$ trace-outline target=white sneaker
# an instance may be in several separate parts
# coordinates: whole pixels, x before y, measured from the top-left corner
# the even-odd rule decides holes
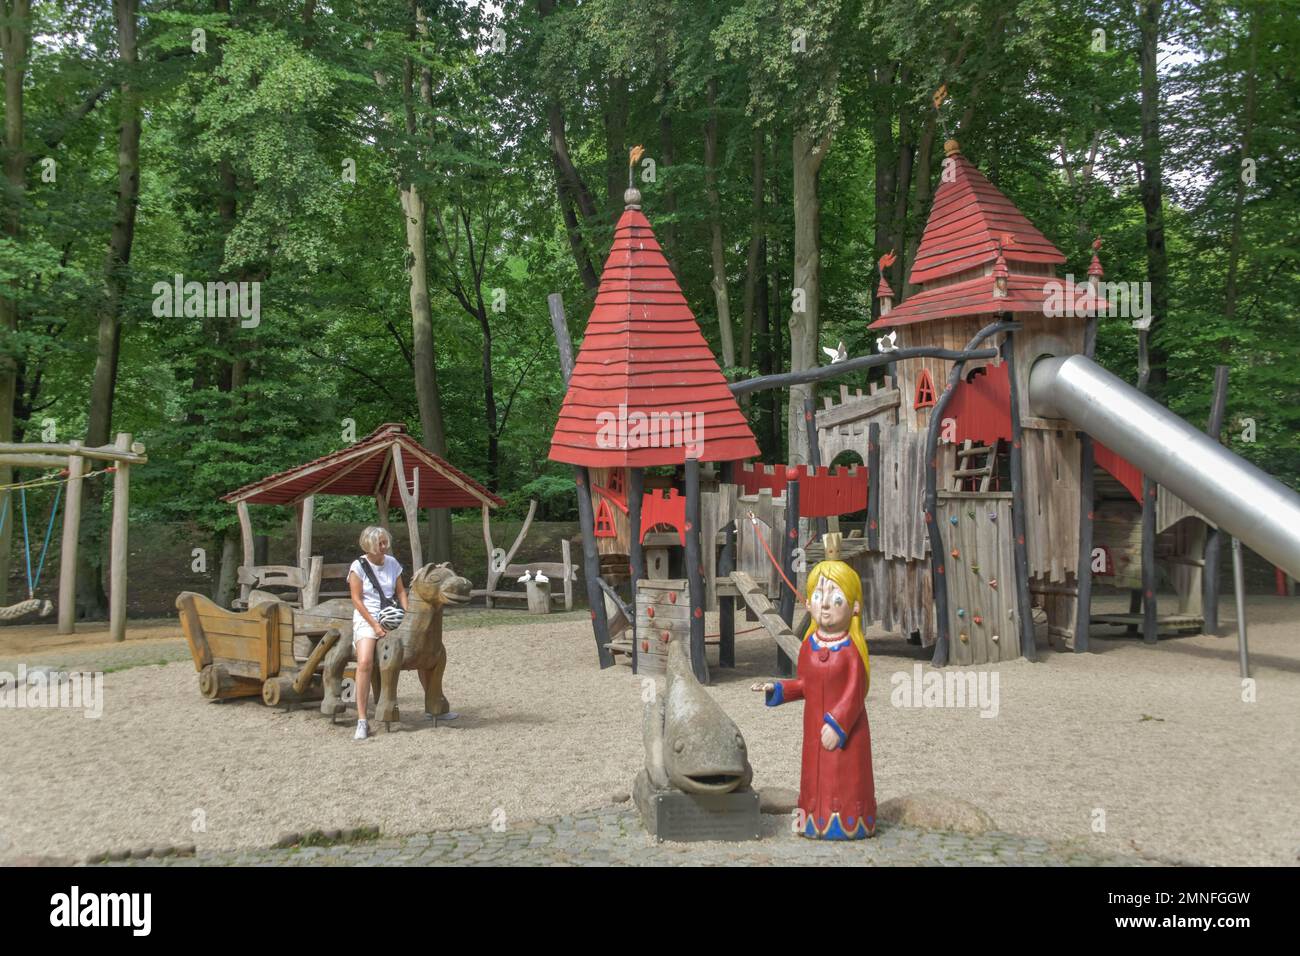
[[[368,738],[368,721],[364,719],[359,719],[357,722],[356,731],[354,735],[354,740],[362,740]]]

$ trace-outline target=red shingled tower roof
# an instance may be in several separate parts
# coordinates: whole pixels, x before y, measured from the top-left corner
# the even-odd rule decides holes
[[[631,204],[620,219],[552,439],[549,459],[585,466],[609,467],[681,464],[688,449],[681,439],[697,444],[701,461],[731,461],[759,456],[757,444],[639,206]],[[645,433],[638,436],[636,412],[645,416]],[[619,427],[620,407],[626,424]]]
[[[1041,311],[1045,300],[1044,283],[1059,281],[1073,297],[1073,284],[1036,273],[1028,274],[1017,267],[1065,264],[1066,258],[960,151],[954,140],[945,144],[946,164],[908,280],[923,287],[870,326],[875,329],[939,318],[997,313],[1004,311]],[[1005,256],[1008,273],[1009,296],[994,296],[994,276],[984,274],[986,267],[997,260],[1000,253]],[[936,286],[936,281],[964,277],[956,283]]]

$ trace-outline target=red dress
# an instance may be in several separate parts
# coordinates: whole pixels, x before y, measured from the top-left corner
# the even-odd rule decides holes
[[[829,644],[820,643],[815,633],[802,643],[797,664],[798,678],[779,682],[767,696],[768,707],[799,700],[805,700],[799,807],[806,817],[801,835],[825,839],[859,839],[871,836],[875,830],[876,808],[868,721],[864,701],[868,678],[864,662],[848,636]],[[826,750],[821,741],[822,727],[829,725],[841,741],[836,749]]]

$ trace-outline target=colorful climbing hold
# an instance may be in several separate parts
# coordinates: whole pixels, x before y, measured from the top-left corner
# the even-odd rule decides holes
[[[969,639],[968,640],[968,636],[964,631],[960,635],[960,639],[962,643],[968,643]]]
[[[974,519],[976,516],[975,512],[972,510],[967,512],[967,514],[969,518]]]
[[[991,588],[997,589],[998,585],[997,579],[990,579],[988,583]]]
[[[997,512],[989,512],[988,517],[990,521],[995,522],[997,521]]]
[[[991,640],[996,643],[1000,641],[999,635],[996,635],[996,634],[991,636]]]
[[[973,621],[976,625],[980,625],[984,622],[981,616],[977,614],[973,617]]]
[[[972,565],[971,569],[973,573],[979,573],[980,569],[978,565]]]
[[[951,553],[952,558],[956,559],[960,557],[960,553],[958,549],[953,549]]]
[[[950,523],[955,526],[958,524],[958,517],[954,515],[950,517]]]
[[[957,608],[957,614],[959,618],[965,617],[965,610],[961,608]]]

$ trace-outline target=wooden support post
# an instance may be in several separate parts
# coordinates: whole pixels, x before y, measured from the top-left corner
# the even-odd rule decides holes
[[[314,515],[314,496],[308,496],[297,504],[298,520],[298,539],[297,562],[299,567],[305,570],[309,568],[312,551],[313,519]]]
[[[112,509],[110,543],[110,582],[109,604],[110,634],[113,641],[120,642],[125,640],[126,624],[128,559],[129,479],[129,463],[123,461],[117,463],[114,475],[114,500]],[[131,433],[118,433],[115,446],[118,450],[129,453],[131,446]]]
[[[590,495],[590,477],[586,466],[573,466],[584,555],[584,574],[594,634],[601,669],[612,666],[613,658],[609,647],[608,619],[605,609],[604,596],[599,584],[600,576],[599,554],[594,535],[594,512]],[[561,369],[566,389],[573,369],[574,357],[561,295],[555,293],[548,295],[548,306],[559,353]]]
[[[573,575],[570,542],[567,537],[561,540],[562,565],[564,578],[563,591],[566,611],[573,611]]]
[[[1076,654],[1090,651],[1090,631],[1092,584],[1092,554],[1094,534],[1094,492],[1095,450],[1090,436],[1081,432],[1079,436],[1080,442],[1080,503],[1079,546],[1076,574],[1077,590],[1073,649]],[[1085,324],[1083,355],[1089,358],[1094,357],[1098,317],[1090,315]]]
[[[1233,556],[1233,569],[1239,653],[1240,676],[1244,679],[1250,677],[1250,672],[1247,639],[1246,595],[1244,577],[1244,557],[1240,540],[1234,536],[1231,540]]]
[[[786,576],[793,582],[797,580],[795,568],[795,553],[798,546],[799,498],[799,470],[797,466],[787,468],[785,527],[781,553],[781,565]],[[787,626],[793,623],[795,596],[783,581],[780,588],[779,614]],[[794,674],[794,661],[778,646],[777,657],[777,672],[785,678]]]
[[[822,466],[818,436],[815,420],[815,400],[812,396],[804,398],[804,420],[808,435],[809,453],[809,463],[815,468]],[[814,519],[816,539],[819,543],[828,531],[827,519],[823,517],[818,517]]]
[[[240,526],[243,562],[242,566],[249,568],[256,567],[254,539],[248,505],[243,501],[239,501],[236,506]],[[240,583],[240,598],[246,605],[252,586],[248,583]]]
[[[595,640],[597,645],[599,662],[602,669],[612,666],[613,658],[608,646],[609,639],[608,622],[603,593],[600,587],[600,558],[594,534],[594,511],[591,500],[589,471],[585,466],[574,466],[574,472],[578,507],[584,554],[584,574]]]
[[[1207,535],[1203,551],[1204,564],[1202,574],[1204,633],[1215,635],[1219,634],[1219,584],[1222,541],[1222,534],[1218,528],[1212,526],[1207,528]],[[1226,409],[1229,369],[1225,364],[1215,368],[1214,391],[1207,434],[1216,441],[1221,441],[1221,433]]]
[[[880,535],[879,528],[882,481],[880,473],[880,462],[881,458],[880,437],[881,431],[879,423],[871,423],[868,427],[868,444],[866,466],[868,473],[868,486],[867,519],[865,533],[868,549],[877,553],[880,549]]]
[[[1090,651],[1090,626],[1092,585],[1093,511],[1095,453],[1090,435],[1080,434],[1080,512],[1078,560],[1076,577],[1077,591],[1073,650],[1076,654]]]
[[[719,617],[719,667],[732,669],[735,665],[735,597],[718,595]],[[733,516],[724,526],[724,542],[718,558],[716,577],[718,581],[727,580],[735,568],[736,530],[735,520]],[[724,486],[734,484],[734,462],[727,461],[721,465],[720,481]]]
[[[408,489],[404,468],[402,453],[399,445],[394,442],[392,449],[393,469],[405,517],[410,545],[411,574],[423,566],[422,543],[420,539],[418,521],[419,481],[419,466],[413,468],[412,479],[412,487]]]
[[[85,459],[73,453],[68,459],[69,480],[66,487],[61,546],[57,632],[62,635],[74,633],[76,612],[76,570]],[[12,521],[13,501],[11,497],[10,517]]]
[[[1143,480],[1142,537],[1141,546],[1142,563],[1141,567],[1143,607],[1143,641],[1148,644],[1157,644],[1157,587],[1155,547],[1156,532],[1155,483],[1144,473]]]
[[[1023,471],[1023,432],[1020,414],[1014,354],[1015,332],[1007,334],[1002,346],[1003,360],[1006,364],[1010,390],[1010,407],[1012,427],[1012,444],[1009,463],[1012,498],[1012,514],[1016,601],[1020,649],[1023,656],[1030,661],[1036,660],[1036,649],[1034,641],[1034,627],[1030,594],[1026,540],[1027,515]]]
[[[644,471],[641,467],[628,467],[627,493],[628,515],[630,540],[629,545],[629,569],[631,577],[631,606],[633,614],[630,620],[633,638],[632,645],[632,663],[633,673],[637,673],[639,668],[639,644],[637,630],[637,593],[638,583],[645,575],[644,554],[641,541],[641,519],[643,499]]]
[[[706,598],[701,541],[701,509],[698,458],[688,456],[684,463],[686,500],[685,504],[686,572],[690,602],[690,651],[693,672],[701,684],[708,685],[709,674],[705,651],[705,621],[704,610]]]
[[[491,610],[494,606],[493,592],[496,590],[498,581],[504,571],[507,564],[503,561],[497,563],[494,559],[495,546],[491,536],[489,507],[484,503],[481,507],[482,528],[487,557],[487,572],[485,580],[485,607]]]

